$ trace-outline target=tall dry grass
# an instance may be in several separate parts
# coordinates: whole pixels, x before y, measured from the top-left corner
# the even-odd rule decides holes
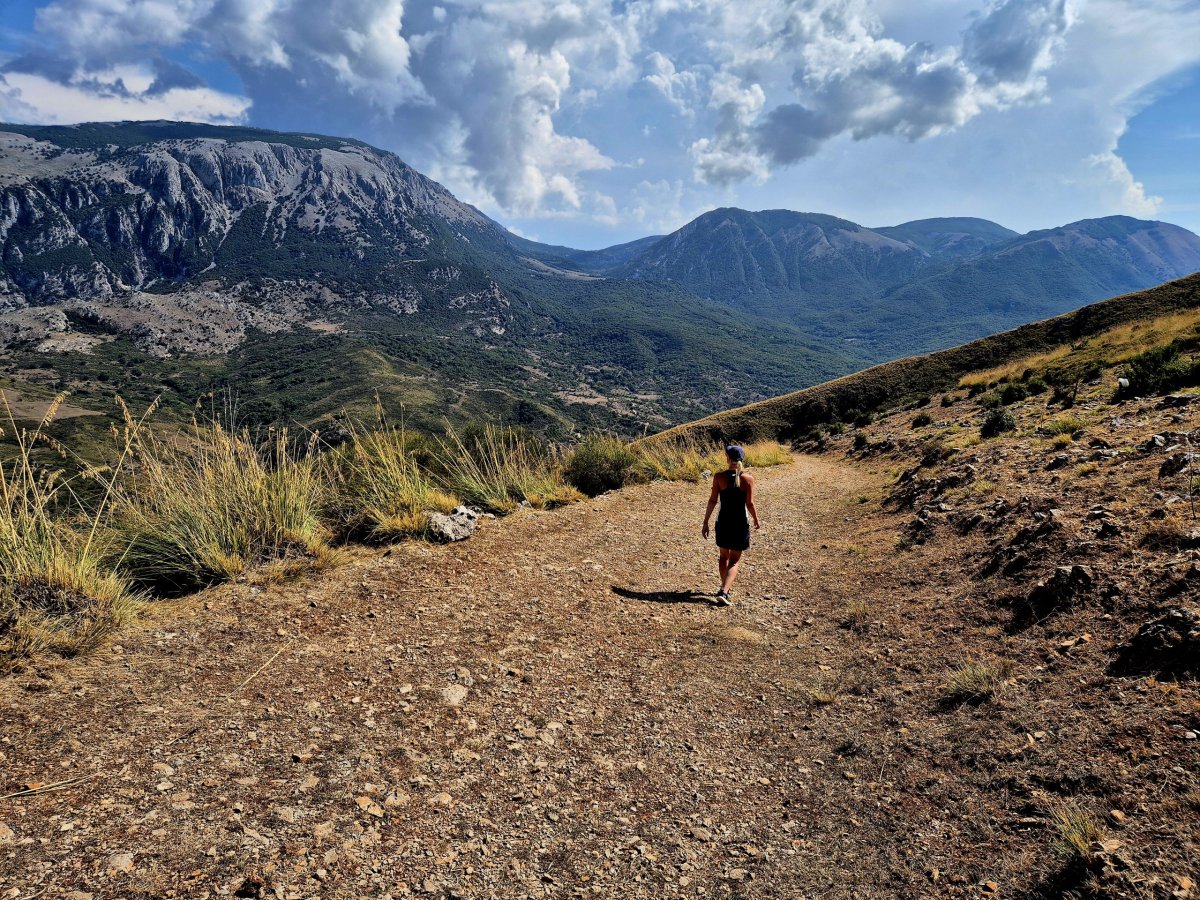
[[[586,494],[594,495],[628,485],[658,480],[699,482],[712,473],[726,468],[727,462],[723,447],[690,440],[668,441],[647,441],[627,444],[616,437],[607,435],[594,435],[587,438],[573,451],[565,466],[565,478]],[[774,441],[762,441],[744,446],[747,467],[768,467],[791,462],[791,453],[781,444]]]
[[[510,428],[489,425],[468,435],[449,427],[436,459],[444,487],[468,504],[496,514],[508,514],[524,503],[536,509],[548,509],[581,499],[580,493],[564,479],[562,471],[562,454],[551,445],[533,440],[528,435]]]
[[[1091,336],[1074,346],[1066,345],[964,376],[958,383],[961,388],[985,389],[1002,381],[1015,381],[1021,379],[1026,371],[1042,372],[1069,356],[1083,362],[1096,362],[1111,366],[1125,362],[1137,354],[1169,344],[1176,340],[1200,337],[1200,310],[1188,309],[1147,319],[1124,323]]]
[[[406,537],[420,537],[428,532],[431,512],[448,513],[458,505],[458,498],[438,486],[418,460],[412,437],[402,428],[381,425],[376,431],[351,427],[351,440],[326,456],[333,493],[331,508],[340,531],[347,537],[376,543],[393,541]]]
[[[137,583],[169,596],[237,578],[256,566],[271,566],[266,574],[284,576],[329,563],[334,557],[323,515],[329,493],[328,476],[313,441],[294,447],[285,429],[260,443],[247,431],[228,430],[218,421],[197,422],[167,439],[138,431],[133,437],[132,472],[117,483],[110,526],[116,543],[124,548],[116,562],[117,569]]]
[[[0,400],[13,446],[9,459],[0,462],[0,668],[12,669],[31,656],[48,651],[69,657],[90,650],[133,615],[140,599],[125,581],[105,566],[106,545],[99,527],[104,504],[88,521],[72,490],[70,481],[35,462],[35,450],[43,445],[63,456],[66,452],[45,434],[65,396],[56,397],[34,430],[18,428],[6,396],[0,390]],[[105,484],[106,498],[117,474],[109,470]],[[105,473],[89,472],[101,480]]]

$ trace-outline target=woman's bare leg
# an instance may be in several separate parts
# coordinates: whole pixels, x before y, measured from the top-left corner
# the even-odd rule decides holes
[[[728,566],[728,556],[729,552],[721,547],[719,550],[719,561],[718,565],[719,575],[723,587],[726,578]]]
[[[731,589],[736,577],[738,564],[742,555],[741,551],[726,551],[722,550],[722,559],[724,571],[722,574],[722,588],[727,594]]]

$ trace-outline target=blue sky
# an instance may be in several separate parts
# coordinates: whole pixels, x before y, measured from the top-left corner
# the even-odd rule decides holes
[[[873,226],[938,215],[980,215],[1021,231],[1115,213],[1162,219],[1200,230],[1200,0],[723,0],[0,0],[0,120],[55,123],[124,118],[180,118],[349,135],[391,150],[519,233],[549,242],[592,248],[675,229],[706,209],[729,205],[827,212]]]

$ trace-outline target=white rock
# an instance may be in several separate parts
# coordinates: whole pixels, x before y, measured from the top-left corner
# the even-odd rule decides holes
[[[467,688],[460,684],[453,684],[446,687],[443,691],[443,698],[445,703],[450,706],[455,707],[461,706],[467,698],[469,692]]]

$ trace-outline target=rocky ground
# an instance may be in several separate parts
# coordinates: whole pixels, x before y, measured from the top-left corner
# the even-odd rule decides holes
[[[1200,408],[1080,406],[1088,428],[1065,448],[1036,435],[1037,409],[1018,410],[1019,431],[968,447],[979,413],[965,400],[945,409],[933,403],[930,426],[911,427],[912,412],[897,414],[794,464],[758,473],[764,531],[757,535],[730,610],[710,606],[715,552],[698,538],[705,486],[654,483],[560,510],[486,522],[471,540],[441,548],[409,543],[303,583],[230,586],[159,608],[100,655],[16,676],[0,687],[0,767],[5,795],[40,784],[59,788],[0,800],[0,897],[654,897],[1194,896],[1200,873],[1200,690],[1189,678],[1197,658],[1197,548],[1174,467]],[[1068,852],[1058,818],[1090,823],[1082,851]]]

